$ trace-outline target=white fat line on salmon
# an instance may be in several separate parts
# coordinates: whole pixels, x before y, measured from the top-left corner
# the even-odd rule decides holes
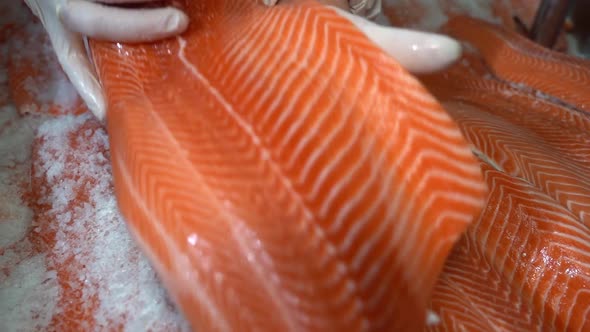
[[[169,252],[174,253],[173,255],[179,259],[172,259],[176,271],[180,271],[179,275],[186,279],[186,271],[194,271],[194,273],[199,274],[198,269],[194,269],[190,268],[191,264],[190,260],[184,252],[167,236],[168,232],[163,228],[159,220],[145,204],[144,200],[134,187],[132,178],[125,166],[126,165],[119,152],[113,156],[120,166],[119,168],[123,183],[126,185],[131,196],[141,210],[158,233],[162,235],[161,238]],[[199,287],[192,287],[188,290],[197,298],[199,302],[203,304],[203,308],[208,311],[218,327],[223,331],[231,332],[231,328],[225,320],[208,294],[201,291]],[[149,250],[151,246],[143,244],[143,248],[150,253],[150,258],[157,257]],[[158,259],[151,259],[152,262],[158,263]],[[195,280],[186,280],[193,284]],[[135,239],[142,239],[138,235]],[[197,275],[197,279],[203,279]]]
[[[303,91],[307,84],[302,84],[299,89],[294,90],[294,83],[298,77],[301,77],[306,69],[309,70],[307,59],[313,54],[315,54],[316,34],[313,34],[311,40],[306,42],[313,47],[307,47],[304,54],[299,57],[295,52],[289,52],[293,45],[302,45],[305,41],[305,29],[298,29],[292,24],[288,24],[289,28],[282,37],[283,45],[288,45],[287,47],[283,47],[276,52],[277,56],[273,56],[276,61],[264,64],[269,68],[274,68],[274,72],[271,79],[266,81],[267,86],[278,86],[276,90],[265,88],[255,104],[253,108],[259,110],[265,103],[272,102],[271,110],[278,105],[279,101],[290,95],[295,96]],[[304,10],[298,9],[297,11],[293,10],[290,15],[316,29],[320,21],[319,17],[309,17],[313,14],[308,10]],[[270,111],[263,116],[259,122],[259,126],[263,127],[267,126],[271,117],[274,113]],[[283,122],[289,111],[282,111],[274,127]],[[268,137],[273,137],[274,133],[271,131]],[[288,100],[289,109],[293,103]],[[328,29],[324,29],[325,35]],[[284,82],[278,83],[284,78]],[[259,80],[261,85],[263,80]],[[263,61],[262,57],[259,61]]]
[[[247,257],[254,256],[258,257],[259,255],[252,254],[255,252],[248,244],[243,235],[244,231],[235,229],[237,228],[234,224],[240,225],[245,224],[237,219],[237,217],[232,215],[228,216],[229,213],[224,213],[224,207],[222,207],[217,209],[223,216],[223,220],[232,220],[233,224],[227,223],[229,224],[233,239],[237,242],[239,248]],[[166,126],[162,125],[161,132],[167,135],[169,140],[174,147],[179,151],[182,156],[182,161],[187,164],[189,169],[193,170],[192,175],[202,178],[201,174],[196,171],[186,155],[184,151],[174,136]],[[259,259],[254,259],[255,263],[251,264],[257,275],[261,280],[265,279],[271,274],[276,275],[276,273],[269,263],[265,264]],[[275,294],[280,294],[276,287],[269,287],[265,283],[268,292],[279,308],[287,312],[281,305],[282,301],[277,300],[278,296]],[[154,113],[158,124],[164,123],[164,119],[163,121],[155,111]],[[290,320],[286,319],[290,317],[286,313],[282,313],[289,325],[293,325]],[[211,197],[217,198],[213,192],[209,191],[208,194]],[[261,266],[271,272],[263,272]],[[188,264],[190,264],[190,259],[187,259]],[[291,328],[295,331],[298,331],[293,327]]]
[[[503,168],[490,158],[484,153],[473,145],[471,145],[471,150],[475,156],[486,163],[494,168],[494,169],[503,173],[507,173],[506,172]]]
[[[314,93],[301,111],[301,116],[302,120],[292,124],[279,143],[278,151],[280,151],[286,148],[287,145],[293,141],[293,136],[300,131],[306,120],[316,110],[315,108],[321,97],[329,93],[328,89],[332,88],[329,84],[329,80],[325,78],[315,90],[314,88]],[[286,164],[287,168],[293,168],[296,164],[301,152],[308,144],[312,137],[316,136],[320,129],[327,119],[331,112],[322,112],[320,114],[309,130],[310,134],[295,142],[295,147]],[[331,94],[330,102],[325,109],[334,109],[344,93],[344,89],[339,89],[335,94]],[[335,71],[336,64],[340,56],[340,52],[332,60],[328,71],[331,73]],[[348,83],[350,73],[349,66],[346,66],[343,76],[343,81]],[[325,56],[325,52],[321,52],[318,63],[323,63]],[[296,180],[301,182],[301,179]]]
[[[319,68],[322,63],[322,60],[315,61],[314,67],[310,67],[308,59],[315,55],[317,57],[321,59],[326,55],[328,47],[324,44],[320,52],[314,47],[317,43],[317,34],[313,33],[309,43],[313,47],[308,47],[298,60],[290,61],[292,66],[282,65],[283,72],[277,73],[276,77],[286,77],[285,81],[280,85],[279,92],[273,94],[269,94],[272,98],[272,102],[270,106],[270,110],[276,109],[281,101],[285,100],[286,106],[272,126],[269,130],[269,137],[276,137],[282,125],[286,122],[289,115],[291,115],[301,97],[306,91],[310,84],[310,79]],[[320,19],[311,17],[311,11],[305,11],[302,22],[311,22],[310,26],[317,29],[320,24]],[[297,37],[295,45],[302,45],[304,42],[305,34],[302,28]],[[296,80],[303,75],[307,76],[306,84],[295,85]],[[329,77],[326,77],[325,81],[329,81]],[[282,60],[287,63],[287,59]],[[273,89],[268,89],[269,93]],[[297,31],[294,27],[292,30]],[[271,110],[268,114],[272,114]],[[312,72],[312,75],[307,74]]]
[[[299,182],[303,183],[309,176],[313,167],[321,156],[322,151],[328,151],[330,143],[334,144],[338,133],[346,129],[345,124],[351,120],[346,119],[339,122],[331,132],[326,135],[314,153],[312,153],[302,168]],[[310,198],[314,199],[319,196],[320,192],[325,184],[327,178],[330,174],[342,161],[346,157],[348,148],[340,148],[331,160],[326,164],[324,168],[318,175],[316,179],[313,183],[309,194]],[[337,199],[343,187],[352,180],[352,177],[362,165],[362,160],[351,166],[351,170],[346,173],[347,177],[343,178],[331,188],[319,209],[320,216],[326,216],[329,212],[333,201]],[[351,146],[362,138],[363,125],[368,117],[363,117],[356,126],[353,127],[348,134],[348,141],[342,143]],[[367,148],[365,153],[359,157],[364,159],[368,157],[367,153],[371,151]],[[349,109],[353,110],[351,105]]]
[[[399,225],[405,229],[404,236],[407,241],[417,235],[418,230],[416,224],[409,224],[411,215],[418,207],[419,201],[422,197],[415,196],[419,193],[424,193],[432,177],[437,177],[470,188],[478,188],[480,185],[475,181],[473,177],[466,179],[448,172],[444,169],[433,168],[423,174],[418,183],[417,193],[409,197],[406,197],[407,203],[400,208],[399,217]],[[470,175],[474,175],[480,172],[479,166],[474,166],[467,168],[463,166],[468,162],[456,160],[449,156],[436,150],[425,148],[418,155],[413,157],[404,173],[403,181],[409,181],[415,174],[423,162],[429,158],[433,158],[442,164],[457,166]],[[411,150],[414,146],[413,142],[428,134],[421,131],[409,130],[408,139],[408,143],[404,145],[403,150],[398,153],[400,162],[405,162],[404,159],[411,160],[410,158],[404,156],[411,156]],[[402,257],[406,256],[411,248],[407,247],[403,247],[399,252]],[[421,216],[426,213],[424,205],[417,216],[419,221]],[[477,201],[472,201],[472,204],[477,205]],[[430,195],[437,195],[438,193],[434,192]],[[447,192],[446,195],[451,195]]]
[[[258,90],[258,85],[262,84],[255,73],[258,73],[262,67],[267,68],[274,68],[276,64],[268,62],[271,56],[275,56],[280,59],[281,57],[276,49],[278,42],[286,40],[286,34],[283,30],[286,25],[286,19],[285,15],[269,14],[263,16],[256,27],[244,30],[240,34],[239,39],[232,42],[225,43],[219,56],[226,59],[232,59],[227,65],[218,66],[219,68],[214,74],[222,77],[220,85],[229,87],[228,79],[232,78],[244,88],[254,92]],[[245,96],[243,102],[247,104],[251,103],[250,98],[254,98],[259,95],[253,93],[250,95]],[[244,92],[239,88],[233,87],[236,95],[242,95]],[[221,71],[235,73],[232,75],[223,75]],[[247,68],[250,68],[248,77],[244,78]],[[280,27],[276,29],[268,29],[269,26]],[[282,38],[273,38],[270,36],[282,36]],[[258,45],[265,45],[265,47],[255,47]]]
[[[305,218],[303,220],[310,229],[314,229],[326,245],[328,252],[328,256],[336,260],[346,276],[347,281],[351,284],[354,293],[359,294],[357,282],[351,276],[348,265],[343,262],[339,255],[335,245],[326,235],[324,230],[312,221],[319,220],[305,204],[302,197],[296,192],[291,182],[271,158],[268,150],[262,143],[260,139],[249,124],[245,122],[224,97],[202,74],[193,64],[188,61],[184,52],[187,44],[186,40],[181,37],[176,37],[179,45],[178,57],[186,67],[210,92],[218,101],[222,105],[226,111],[248,135],[252,141],[261,151],[261,156],[264,162],[267,162],[270,167],[290,194],[296,201],[303,211]],[[285,306],[286,301],[282,301],[273,296],[274,300],[282,314],[284,320],[292,331],[299,331],[298,325],[289,314],[289,310]],[[263,283],[270,294],[281,294],[275,282]],[[264,280],[267,274],[263,272],[258,258],[253,266],[261,279]],[[243,242],[239,246],[246,246]],[[267,264],[266,268],[271,269]]]
[[[259,92],[267,90],[264,80],[258,79],[262,73],[270,68],[276,68],[285,56],[285,49],[281,50],[281,43],[285,43],[290,44],[289,39],[293,34],[284,30],[287,25],[287,15],[267,14],[259,21],[258,26],[242,32],[239,41],[226,45],[229,50],[224,52],[225,56],[219,55],[229,60],[229,66],[224,68],[225,72],[236,73],[232,75],[217,74],[223,78],[220,83],[234,91],[235,95],[243,96],[242,102],[247,105],[256,104],[258,98],[262,99]],[[239,86],[231,86],[226,82],[231,78],[234,84]],[[264,124],[258,121],[257,126],[264,126]],[[268,29],[268,27],[279,27],[274,29]],[[273,38],[273,36],[280,36],[283,38]],[[264,44],[264,48],[259,46]]]

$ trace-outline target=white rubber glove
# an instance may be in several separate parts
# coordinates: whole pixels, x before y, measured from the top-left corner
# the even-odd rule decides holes
[[[382,13],[382,0],[318,0],[322,3],[335,9],[337,13],[350,21],[356,26],[371,40],[394,58],[409,71],[415,74],[424,74],[439,71],[448,67],[459,59],[462,51],[460,43],[449,37],[442,35],[398,28],[382,26],[370,21]],[[292,2],[298,0],[262,0],[265,5],[272,6],[281,3]]]
[[[188,17],[178,9],[173,8],[135,9],[127,9],[105,6],[97,1],[73,0],[25,0],[25,2],[36,16],[40,19],[48,34],[60,64],[71,82],[92,113],[101,120],[105,118],[106,107],[102,89],[89,60],[84,38],[89,37],[99,40],[105,40],[121,42],[142,42],[159,40],[183,32],[188,25]],[[154,2],[158,0],[103,0],[99,2],[111,4]]]
[[[183,32],[188,24],[188,17],[176,8],[134,9],[125,9],[105,6],[94,0],[24,0],[40,20],[47,31],[62,68],[92,113],[101,120],[105,118],[106,106],[101,87],[90,63],[84,41],[84,35],[96,39],[123,42],[136,42],[153,41],[171,36]],[[427,73],[442,70],[457,60],[461,53],[460,44],[454,40],[445,36],[377,25],[367,19],[377,16],[381,10],[381,0],[320,0],[326,4],[331,6],[341,15],[351,21],[373,41],[412,73]],[[110,4],[154,2],[158,0],[102,0],[101,2]],[[269,6],[275,5],[279,0],[262,0]]]
[[[425,74],[439,71],[448,67],[460,58],[462,51],[460,43],[452,38],[442,35],[392,27],[381,26],[358,15],[355,15],[338,7],[333,7],[339,14],[350,21],[371,40],[399,62],[405,69],[415,74]]]

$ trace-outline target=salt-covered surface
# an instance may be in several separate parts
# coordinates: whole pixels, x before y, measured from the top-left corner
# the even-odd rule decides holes
[[[31,151],[27,147],[31,145],[33,134],[32,126],[25,121],[19,119],[15,108],[11,105],[5,105],[0,108],[0,148],[0,217],[5,221],[0,224],[0,248],[8,247],[23,238],[30,223],[32,212],[22,201],[21,196],[23,184],[26,184],[26,179],[30,165],[28,159]]]
[[[34,122],[19,118],[13,106],[5,105],[0,108],[0,297],[0,331],[31,331],[43,329],[47,326],[58,309],[56,305],[60,292],[55,271],[47,268],[45,253],[36,253],[31,243],[26,236],[32,224],[33,212],[22,199],[29,181],[31,161],[30,156]],[[0,83],[0,89],[6,89],[6,81]]]
[[[170,303],[153,270],[131,238],[117,208],[113,188],[106,131],[87,113],[77,116],[71,114],[77,99],[75,91],[60,70],[47,39],[38,39],[45,32],[39,24],[34,22],[20,1],[0,3],[0,34],[11,26],[11,37],[16,24],[19,38],[0,38],[0,182],[0,332],[63,330],[103,331],[115,328],[126,331],[178,331],[189,330],[181,316]],[[38,70],[25,78],[22,88],[32,102],[25,102],[17,109],[10,94],[8,65],[28,61]],[[63,115],[48,115],[43,112],[55,106],[63,110]],[[39,109],[33,101],[41,102]]]
[[[76,91],[72,89],[67,77],[60,68],[53,52],[52,46],[41,24],[20,24],[18,29],[14,33],[14,37],[10,39],[11,50],[17,50],[11,52],[10,57],[14,73],[15,81],[20,81],[19,94],[15,96],[15,102],[24,104],[18,105],[20,113],[48,113],[52,107],[58,113],[66,112],[76,106],[78,99]],[[35,71],[30,75],[20,75],[20,72],[27,71],[30,67]],[[33,97],[23,103],[22,95],[27,95]]]
[[[141,331],[146,329],[163,330],[179,330],[182,326],[180,317],[166,298],[165,293],[148,263],[128,234],[125,224],[118,211],[114,194],[108,151],[108,138],[105,131],[90,114],[78,116],[65,116],[46,121],[38,128],[37,135],[41,143],[35,151],[34,173],[35,179],[40,179],[38,204],[50,207],[43,213],[55,222],[49,227],[55,235],[55,243],[51,251],[53,262],[67,277],[69,284],[80,290],[81,301],[78,310],[94,312],[95,329],[102,331],[121,322],[128,331]]]
[[[35,121],[20,118],[14,106],[9,103],[7,66],[8,52],[7,43],[0,43],[0,248],[0,331],[28,331],[41,330],[47,326],[57,309],[56,303],[60,292],[55,271],[47,269],[46,254],[34,252],[32,245],[26,236],[33,219],[33,212],[23,199],[29,183],[31,163],[30,154],[34,133]],[[0,6],[4,14],[0,16],[0,38],[4,37],[2,28],[23,20],[23,13],[18,10],[18,6]]]

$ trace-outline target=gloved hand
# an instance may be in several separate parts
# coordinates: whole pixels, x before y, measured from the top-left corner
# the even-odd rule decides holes
[[[461,54],[461,45],[452,38],[442,35],[398,28],[382,26],[370,21],[381,14],[382,6],[382,0],[318,0],[323,4],[333,7],[339,14],[350,21],[362,31],[366,36],[399,62],[404,67],[409,71],[415,74],[425,74],[443,70],[458,60]],[[265,4],[271,6],[280,3],[299,0],[262,0]]]
[[[439,71],[445,69],[461,57],[461,46],[459,42],[447,36],[431,33],[399,28],[382,26],[340,8],[336,7],[334,9],[342,16],[349,20],[371,40],[399,62],[405,69],[415,74],[425,74]]]
[[[188,24],[188,17],[179,10],[172,7],[148,9],[126,9],[102,5],[127,3],[144,4],[159,0],[24,0],[41,21],[48,33],[62,68],[90,110],[100,119],[104,119],[106,111],[105,101],[101,88],[90,63],[84,42],[84,35],[95,39],[122,42],[136,42],[153,41],[171,36],[183,32]],[[332,6],[339,14],[353,23],[373,41],[394,58],[409,71],[415,73],[427,73],[444,69],[459,58],[461,51],[460,44],[451,38],[440,35],[378,25],[368,20],[380,15],[381,7],[381,0],[319,0],[325,4]],[[279,0],[262,0],[265,5],[272,6],[277,4]],[[284,2],[297,0],[280,0]]]
[[[181,11],[171,7],[147,9],[131,9],[107,6],[103,4],[133,3],[138,4],[153,2],[158,0],[25,0],[25,2],[36,16],[40,19],[48,34],[60,64],[71,82],[92,113],[102,120],[105,116],[106,110],[105,102],[101,87],[96,77],[89,60],[84,40],[85,36],[100,40],[107,40],[121,42],[138,42],[153,41],[171,36],[180,33],[185,30],[188,24],[188,17]]]

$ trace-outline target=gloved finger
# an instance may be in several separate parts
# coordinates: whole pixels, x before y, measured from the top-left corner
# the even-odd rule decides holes
[[[102,92],[102,88],[95,75],[93,67],[88,59],[84,42],[81,36],[70,32],[72,36],[68,37],[69,41],[62,43],[58,52],[58,60],[70,81],[91,112],[101,121],[106,117],[106,106]]]
[[[81,36],[65,28],[61,23],[57,16],[55,8],[55,4],[50,1],[28,0],[24,0],[32,11],[40,20],[47,32],[59,62],[66,75],[91,112],[99,119],[103,121],[106,112],[106,108],[101,86],[96,77],[92,65],[88,59],[83,39]]]
[[[173,36],[183,32],[188,27],[188,17],[181,10],[171,7],[148,9],[131,9],[106,6],[102,4],[79,0],[72,0],[67,2],[58,10],[60,18],[66,27],[81,34],[93,39],[132,43],[137,42],[150,42]]]
[[[382,9],[382,4],[381,0],[349,0],[350,11],[354,14],[364,17],[368,19],[372,19],[379,15]]]
[[[333,7],[340,15],[346,18],[361,30],[366,36],[399,62],[404,67],[409,71],[415,74],[423,74],[435,72],[445,69],[458,60],[461,55],[461,45],[455,40],[449,37],[437,34],[421,32],[404,29],[382,26],[338,8]]]

